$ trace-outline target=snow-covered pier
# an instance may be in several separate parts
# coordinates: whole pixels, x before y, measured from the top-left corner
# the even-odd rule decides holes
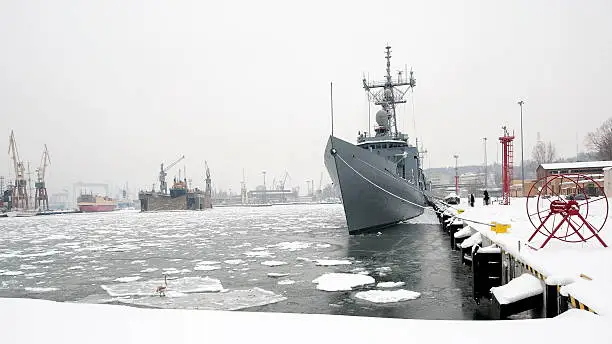
[[[474,283],[475,297],[488,296],[499,307],[530,298],[543,302],[547,317],[553,317],[570,307],[589,311],[604,317],[612,316],[612,297],[609,292],[612,281],[612,249],[604,247],[596,236],[585,242],[567,242],[555,239],[546,242],[548,237],[539,232],[533,235],[536,229],[529,219],[525,198],[512,199],[510,205],[493,204],[486,206],[479,201],[475,207],[469,207],[464,199],[460,206],[447,207],[440,204],[436,205],[441,212],[441,219],[444,223],[444,228],[451,234],[451,243],[465,255],[464,262],[471,265],[475,276]],[[607,215],[607,205],[599,203],[592,203],[588,217],[590,221],[601,223]],[[502,260],[486,262],[478,267],[486,266],[490,271],[478,270],[476,261],[481,254],[492,253]],[[604,242],[612,243],[612,223],[608,222],[598,234]],[[588,238],[591,234],[586,227],[573,222],[583,236]],[[543,202],[550,204],[548,200],[533,199],[529,202]],[[534,283],[534,279],[522,275],[528,274],[536,278],[540,283]],[[484,283],[482,278],[477,278],[479,273],[485,273]],[[484,288],[483,295],[477,293]],[[503,225],[496,228],[495,223]],[[512,295],[509,299],[503,295]]]

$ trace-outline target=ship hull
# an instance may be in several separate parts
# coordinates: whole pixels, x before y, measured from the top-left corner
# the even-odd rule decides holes
[[[366,231],[384,228],[405,220],[421,215],[426,201],[422,191],[412,184],[390,172],[395,170],[396,166],[385,158],[371,151],[359,147],[330,135],[324,155],[324,163],[333,182],[340,190],[348,228],[350,234],[355,234]]]
[[[78,205],[80,211],[83,212],[105,212],[114,211],[116,207],[116,205],[112,204],[105,205],[101,205],[97,204],[99,205]]]

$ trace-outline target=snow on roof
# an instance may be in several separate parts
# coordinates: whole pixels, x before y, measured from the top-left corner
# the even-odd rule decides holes
[[[595,168],[612,167],[612,161],[588,161],[586,162],[580,162],[558,163],[548,163],[539,165],[546,170],[569,169]]]

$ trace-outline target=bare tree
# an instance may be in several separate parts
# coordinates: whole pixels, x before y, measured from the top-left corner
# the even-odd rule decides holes
[[[537,165],[553,162],[556,158],[556,149],[554,145],[550,141],[546,143],[542,141],[538,141],[532,152],[532,157],[534,161],[535,161]]]
[[[587,146],[591,152],[595,154],[599,159],[604,160],[612,160],[612,118],[608,118],[599,128],[592,132],[588,133],[586,140]]]

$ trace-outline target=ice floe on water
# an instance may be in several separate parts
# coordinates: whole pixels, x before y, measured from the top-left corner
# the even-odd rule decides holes
[[[36,266],[27,264],[23,264],[18,267],[22,270],[33,270],[39,268]]]
[[[275,278],[288,276],[290,274],[288,273],[280,273],[270,272],[272,273],[268,273],[267,276],[270,277]]]
[[[272,247],[282,249],[282,250],[295,251],[303,249],[310,247],[310,243],[296,241],[292,242],[283,242],[273,245],[268,245],[268,247]]]
[[[293,280],[287,279],[283,279],[285,280],[280,280],[276,283],[279,285],[290,285],[295,283],[295,281]]]
[[[357,292],[354,297],[376,303],[390,303],[403,301],[415,299],[419,297],[420,293],[403,289],[389,291],[391,290],[372,290]]]
[[[308,258],[302,257],[297,257],[296,260],[299,261],[305,261],[310,262],[313,260]]]
[[[317,244],[316,247],[319,248],[327,248],[331,247],[331,245],[326,243],[322,244]]]
[[[288,263],[281,261],[265,261],[260,263],[263,265],[270,266],[278,266],[285,265]]]
[[[147,273],[154,272],[160,270],[157,268],[147,268],[140,271],[142,273]]]
[[[237,265],[245,262],[241,259],[231,259],[229,260],[225,260],[224,263],[231,265]]]
[[[324,259],[320,260],[315,260],[317,266],[327,266],[344,265],[348,265],[352,264],[350,261],[346,260],[328,260]]]
[[[276,303],[286,300],[286,297],[261,288],[255,287],[255,288],[243,290],[235,290],[219,293],[207,293],[175,294],[170,297],[151,297],[122,299],[117,299],[117,301],[126,304],[162,308],[202,309],[207,310],[237,310]],[[165,293],[168,296],[169,290]]]
[[[10,271],[5,271],[1,273],[0,274],[0,275],[9,276],[14,276],[21,275],[24,273],[21,271],[12,271],[8,270]]]
[[[392,288],[399,287],[405,285],[405,282],[381,282],[377,284],[376,287],[381,288]]]
[[[375,280],[370,276],[358,274],[346,273],[328,273],[319,277],[312,281],[312,282],[317,284],[317,289],[327,291],[348,291],[352,290],[352,288],[365,285],[374,284]]]
[[[29,292],[38,293],[42,293],[56,291],[60,289],[53,287],[25,287],[24,289]]]
[[[197,265],[217,265],[221,263],[218,261],[199,261],[198,260]]]
[[[72,266],[67,269],[69,270],[82,270],[85,268],[82,266],[78,265],[76,266]]]
[[[223,287],[220,280],[208,277],[183,277],[176,279],[169,279],[167,285],[166,293],[170,292],[191,293],[214,292],[222,291]],[[164,285],[164,280],[148,280],[144,281],[140,280],[138,281],[109,285],[104,285],[100,286],[112,297],[130,296],[148,296],[155,295],[155,290],[157,286]]]
[[[147,262],[144,260],[135,260],[130,263],[132,264],[143,264]]]
[[[143,277],[139,276],[125,276],[127,277],[122,277],[115,279],[115,281],[120,282],[133,282],[141,279]]]
[[[166,268],[168,269],[163,269],[163,273],[168,275],[179,274],[188,273],[192,271],[188,269],[183,269],[179,270],[175,268]]]
[[[267,251],[263,250],[265,251],[253,251],[245,252],[244,254],[249,257],[271,258],[275,257],[274,256],[271,252]]]
[[[55,262],[53,261],[55,260],[50,260],[51,259],[47,260],[44,260],[32,262],[35,264],[47,264]]]
[[[196,265],[194,268],[194,270],[199,271],[210,271],[219,270],[220,268],[220,266],[216,265]]]
[[[38,272],[34,273],[30,273],[24,275],[27,277],[38,277],[46,275],[46,273],[44,272]]]

